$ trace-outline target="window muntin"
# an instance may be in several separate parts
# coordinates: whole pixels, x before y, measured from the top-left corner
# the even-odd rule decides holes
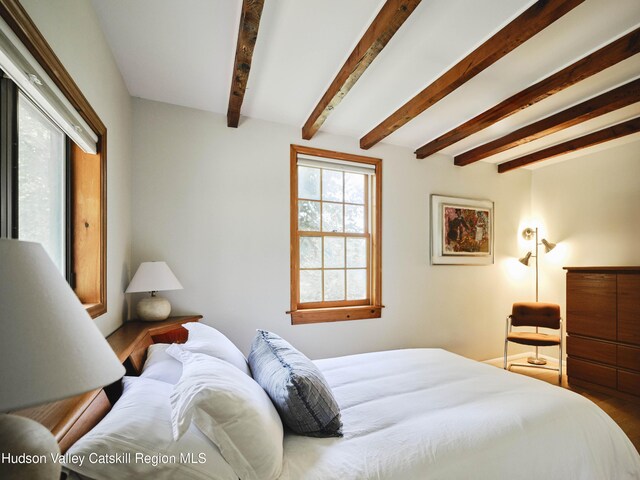
[[[381,160],[296,146],[292,146],[292,316],[294,324],[303,312],[318,309],[373,306],[379,307],[359,318],[372,318],[379,315],[380,279],[380,266],[379,241],[373,241],[380,234],[379,197],[381,189],[375,187],[381,167]],[[316,159],[308,155],[317,155],[322,158]],[[326,321],[321,318],[312,321]]]
[[[63,275],[67,273],[67,194],[66,135],[28,99],[20,92],[18,98],[17,128],[18,134],[17,202],[18,218],[17,227],[19,239],[40,242]]]

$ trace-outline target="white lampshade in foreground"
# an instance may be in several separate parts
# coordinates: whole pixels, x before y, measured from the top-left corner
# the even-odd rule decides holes
[[[145,262],[141,263],[125,293],[150,292],[151,296],[143,299],[138,302],[136,309],[139,319],[147,321],[158,321],[166,319],[169,315],[171,311],[171,306],[169,301],[165,298],[154,295],[158,291],[183,289],[183,287],[165,262],[160,261],[156,262]]]
[[[0,411],[4,412],[36,405],[65,398],[113,383],[124,375],[125,369],[70,287],[40,244],[15,240],[0,239],[0,323],[2,330],[0,337],[0,367],[2,388],[0,392]]]

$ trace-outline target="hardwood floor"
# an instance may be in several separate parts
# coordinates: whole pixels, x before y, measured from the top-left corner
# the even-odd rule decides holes
[[[612,418],[622,429],[630,439],[640,453],[640,400],[633,400],[624,398],[620,398],[604,393],[568,386],[566,374],[562,378],[562,387],[569,389],[584,396],[594,402]],[[555,371],[536,368],[518,367],[515,366],[511,368],[512,372],[529,376],[552,384],[557,385],[558,375]],[[502,360],[497,360],[486,362],[492,365],[502,368]],[[551,362],[549,366],[555,367]]]

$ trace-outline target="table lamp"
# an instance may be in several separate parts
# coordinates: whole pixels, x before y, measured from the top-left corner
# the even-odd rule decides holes
[[[125,292],[126,293],[149,292],[150,296],[139,301],[136,307],[136,311],[139,319],[147,321],[156,321],[165,320],[169,315],[171,311],[171,304],[166,298],[155,295],[157,291],[177,290],[183,288],[178,280],[165,262],[161,261],[141,263]]]
[[[0,412],[7,412],[55,401],[89,391],[115,382],[124,375],[125,369],[66,281],[40,244],[10,239],[0,239],[0,321],[3,331],[0,337],[1,384],[0,397]],[[51,455],[59,452],[57,442],[47,428],[32,420],[23,417],[2,413],[0,417],[0,454],[21,455],[45,455],[47,463],[25,464],[8,461],[0,463],[0,479],[46,478],[60,478],[61,465],[52,461]]]

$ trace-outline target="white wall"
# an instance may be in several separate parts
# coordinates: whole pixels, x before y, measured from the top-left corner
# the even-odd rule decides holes
[[[561,303],[564,313],[565,283],[563,265],[640,265],[640,252],[634,239],[640,238],[639,141],[536,170],[496,175],[494,166],[482,164],[457,169],[445,156],[417,161],[409,150],[384,144],[360,153],[355,139],[320,134],[311,142],[301,141],[298,129],[261,121],[244,119],[239,129],[227,129],[224,116],[141,100],[132,103],[88,0],[57,2],[22,0],[22,4],[108,128],[108,286],[108,313],[95,320],[105,335],[119,326],[127,311],[123,291],[140,260],[167,259],[186,289],[168,293],[177,313],[203,313],[207,322],[220,328],[246,351],[256,328],[268,328],[281,334],[314,358],[387,348],[414,346],[439,346],[479,359],[500,356],[504,317],[513,301],[533,298],[533,270],[521,268],[515,260],[525,249],[518,232],[533,219],[538,221],[543,235],[561,244],[552,254],[541,254],[541,300]],[[384,159],[383,204],[383,301],[386,306],[382,319],[291,327],[286,311],[289,305],[288,151],[290,142],[378,156]],[[492,267],[429,266],[429,195],[433,193],[492,199],[496,204],[496,263]],[[133,238],[132,269],[129,262]]]
[[[548,254],[540,253],[540,300],[559,303],[565,317],[566,273],[562,266],[609,266],[640,265],[640,140],[636,139],[621,145],[533,171],[532,182],[533,215],[539,219],[548,239],[559,243],[558,247]]]
[[[70,0],[63,2],[35,0],[20,0],[22,4],[67,70],[107,127],[108,134],[107,187],[107,313],[96,319],[96,324],[105,335],[116,329],[121,323],[126,314],[125,309],[124,292],[129,276],[131,241],[131,184],[132,114],[131,99],[100,28],[96,15],[88,0]]]
[[[133,226],[132,268],[136,268],[141,261],[166,260],[182,283],[185,290],[165,293],[174,306],[174,313],[202,313],[205,322],[222,330],[246,352],[257,327],[275,331],[313,358],[409,346],[439,346],[480,360],[501,355],[504,319],[514,301],[531,295],[531,278],[526,268],[513,267],[519,252],[517,233],[530,209],[530,171],[520,171],[507,175],[496,175],[494,165],[481,164],[460,169],[445,157],[418,161],[409,149],[383,144],[365,153],[383,158],[383,315],[382,319],[293,326],[285,312],[289,306],[289,147],[292,142],[360,154],[356,139],[320,134],[311,142],[301,141],[299,129],[258,120],[243,119],[238,129],[227,128],[225,116],[144,100],[134,99]],[[496,264],[491,266],[430,266],[429,261],[429,195],[433,193],[493,199],[496,211]]]

